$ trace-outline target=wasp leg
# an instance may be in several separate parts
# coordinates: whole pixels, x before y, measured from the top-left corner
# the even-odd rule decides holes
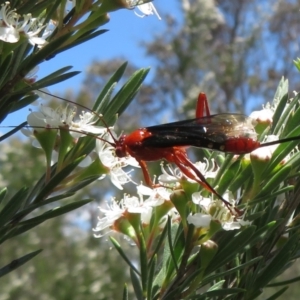
[[[204,111],[206,116],[210,116],[210,112],[207,99],[206,94],[202,93],[199,93],[199,94],[196,107],[196,118],[200,118],[204,116]]]

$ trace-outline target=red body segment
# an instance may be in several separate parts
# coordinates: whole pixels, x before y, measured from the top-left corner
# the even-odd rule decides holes
[[[224,145],[224,152],[232,153],[237,154],[244,154],[249,153],[255,150],[260,147],[261,143],[257,141],[250,138],[233,138],[226,141],[226,143]]]

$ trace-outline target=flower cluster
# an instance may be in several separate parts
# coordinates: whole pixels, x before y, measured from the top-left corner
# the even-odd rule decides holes
[[[21,35],[27,38],[29,43],[40,48],[46,44],[46,38],[51,34],[51,30],[47,29],[49,28],[48,24],[44,25],[42,21],[36,18],[33,18],[31,14],[27,14],[22,16],[18,14],[15,10],[10,10],[10,2],[6,2],[1,5],[0,18],[0,40],[9,43],[17,43],[20,39]],[[39,36],[42,30],[44,30],[42,36]]]
[[[226,230],[235,230],[251,224],[247,219],[247,210],[238,215],[235,205],[237,197],[241,197],[241,193],[233,195],[228,189],[223,195],[223,198],[231,204],[228,208],[220,199],[213,199],[212,194],[210,197],[204,196],[202,192],[195,192],[191,194],[191,197],[193,205],[189,204],[188,214],[184,215],[173,198],[173,193],[179,190],[184,186],[185,191],[188,191],[195,182],[189,178],[185,178],[178,168],[174,168],[168,164],[167,169],[162,165],[162,174],[157,178],[161,186],[152,189],[141,185],[137,187],[137,196],[130,197],[128,194],[120,201],[112,199],[108,209],[99,208],[104,217],[99,218],[99,222],[94,230],[101,235],[105,229],[109,228],[127,235],[130,231],[127,226],[123,227],[118,226],[120,219],[129,221],[127,224],[130,228],[130,213],[139,214],[144,228],[150,225],[150,220],[157,220],[157,210],[164,211],[160,216],[158,223],[163,224],[167,216],[171,217],[172,223],[176,221],[188,224],[193,224],[198,231],[202,235],[209,232],[212,223],[219,224],[219,228]],[[220,169],[216,161],[204,159],[204,162],[199,162],[195,163],[196,168],[208,179],[213,179],[218,176]],[[277,107],[277,103],[265,107],[261,112],[257,112],[251,115],[250,119],[254,118],[253,123],[259,124],[264,123],[272,124],[273,115]],[[259,148],[251,153],[251,159],[255,160],[257,156],[263,157],[265,164],[271,159],[274,152],[279,144],[275,144],[265,147]],[[264,142],[269,142],[278,140],[278,136],[272,134],[265,137]],[[282,164],[287,163],[293,154],[292,153],[280,162]],[[132,234],[129,236],[135,240]],[[259,167],[260,171],[264,168]],[[111,215],[115,216],[112,219]]]
[[[126,157],[120,158],[115,155],[115,147],[112,146],[113,141],[112,136],[114,133],[113,128],[108,128],[101,126],[96,126],[94,119],[95,115],[93,113],[82,111],[78,119],[75,119],[76,115],[76,108],[67,106],[54,109],[40,105],[40,111],[32,112],[28,115],[27,119],[28,125],[33,129],[33,133],[30,129],[22,129],[22,132],[27,136],[33,138],[33,145],[40,148],[40,146],[36,139],[40,142],[39,137],[39,133],[48,132],[51,128],[51,132],[55,131],[58,137],[60,133],[68,132],[73,137],[73,143],[77,142],[78,138],[88,135],[94,137],[96,140],[96,145],[95,152],[102,163],[106,167],[112,183],[119,189],[123,189],[122,186],[128,182],[132,181],[128,171],[124,170],[128,166],[139,167],[137,161],[131,157]],[[57,149],[58,144],[62,142],[62,137],[59,137],[55,144]],[[56,161],[57,159],[55,152],[52,155],[52,161]],[[92,159],[88,158],[84,161],[83,165],[86,165],[87,159],[92,164]],[[100,179],[104,178],[106,174],[102,174]]]
[[[102,215],[95,229],[98,236],[102,236],[104,231],[108,229],[123,233],[131,238],[137,243],[137,238],[132,219],[138,217],[144,229],[148,228],[149,239],[152,240],[158,234],[168,218],[173,222],[181,222],[187,226],[192,224],[199,235],[203,236],[211,234],[212,224],[218,224],[218,230],[234,230],[250,224],[247,220],[247,210],[241,211],[235,207],[237,201],[244,197],[246,201],[250,200],[254,192],[238,192],[232,193],[228,188],[223,194],[224,201],[212,195],[207,196],[208,192],[204,189],[199,193],[198,188],[198,183],[185,175],[179,169],[168,165],[166,169],[162,164],[162,173],[158,178],[158,184],[153,188],[142,185],[137,186],[137,196],[130,196],[126,193],[120,201],[113,199],[107,204],[108,208],[100,208]],[[37,112],[31,112],[28,117],[28,124],[33,127],[36,132],[45,129],[63,129],[71,134],[74,141],[83,136],[88,135],[96,138],[96,146],[94,152],[108,171],[103,175],[109,175],[112,183],[121,190],[125,184],[132,181],[130,173],[126,168],[130,166],[139,167],[137,161],[131,156],[118,157],[115,150],[119,140],[115,135],[113,128],[95,126],[94,114],[90,112],[82,112],[78,120],[74,120],[77,111],[71,107],[52,109],[41,105],[41,110]],[[190,172],[196,172],[196,168],[208,181],[212,182],[215,178],[220,177],[220,159],[210,159],[204,158],[202,162],[194,163],[195,169]],[[263,161],[264,165],[271,160],[273,154],[276,150],[277,144],[259,148],[251,153],[251,161]],[[272,116],[269,105],[267,109],[252,115],[256,116],[254,122],[266,124],[266,119],[272,124]],[[257,166],[252,162],[254,177],[253,186],[260,183],[264,169],[261,164]],[[278,141],[278,136],[274,135],[265,136],[265,142]],[[293,152],[283,159],[280,164],[286,163],[292,158]],[[183,197],[181,193],[182,189],[190,199]],[[253,129],[248,122],[245,130]],[[276,109],[276,104],[272,108],[273,114]],[[221,174],[225,178],[227,174]],[[156,223],[156,229],[152,226]]]

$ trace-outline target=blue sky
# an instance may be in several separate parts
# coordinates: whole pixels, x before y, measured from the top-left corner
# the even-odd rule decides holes
[[[60,91],[65,88],[75,88],[83,81],[85,68],[90,65],[91,61],[95,60],[104,60],[116,57],[122,57],[126,60],[130,60],[139,67],[146,67],[151,65],[151,61],[144,54],[143,48],[139,45],[141,41],[148,41],[152,39],[155,34],[162,31],[165,25],[164,21],[159,19],[154,15],[148,16],[143,18],[137,17],[133,10],[123,10],[125,9],[110,13],[110,21],[100,29],[109,29],[109,31],[90,41],[75,48],[65,52],[41,65],[39,75],[42,77],[46,75],[51,71],[55,71],[58,67],[62,67],[66,65],[70,65],[74,66],[73,70],[83,71],[76,77],[55,86],[51,87],[51,91]],[[155,6],[162,16],[168,8],[163,0],[155,2]]]
[[[84,73],[93,60],[105,60],[117,57],[123,57],[124,61],[129,60],[139,68],[151,66],[151,59],[146,57],[144,49],[139,45],[143,41],[148,41],[152,40],[154,36],[162,31],[165,27],[164,14],[168,13],[178,17],[180,16],[179,9],[180,2],[178,1],[171,6],[169,1],[161,0],[157,0],[153,2],[162,19],[161,21],[154,15],[149,16],[142,18],[138,17],[132,10],[125,10],[125,9],[110,13],[110,21],[100,29],[108,29],[109,31],[90,41],[67,51],[56,56],[52,59],[41,64],[37,74],[38,80],[65,66],[73,66],[73,71],[81,71],[82,73],[68,80],[48,88],[52,94],[63,94],[65,90],[73,89],[75,93],[78,90],[85,76]],[[17,125],[26,120],[29,108],[26,108],[9,116],[1,125]],[[1,129],[2,133],[8,130]],[[172,12],[169,10],[172,6]],[[98,90],[101,91],[101,86]]]

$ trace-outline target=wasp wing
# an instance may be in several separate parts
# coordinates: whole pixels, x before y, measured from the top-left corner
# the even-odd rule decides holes
[[[145,128],[151,135],[143,140],[143,146],[147,147],[160,148],[180,146],[192,146],[213,149],[222,151],[222,146],[229,140],[233,138],[249,138],[256,139],[256,133],[253,126],[252,121],[249,117],[241,114],[217,114],[210,116],[176,122],[153,126]]]

